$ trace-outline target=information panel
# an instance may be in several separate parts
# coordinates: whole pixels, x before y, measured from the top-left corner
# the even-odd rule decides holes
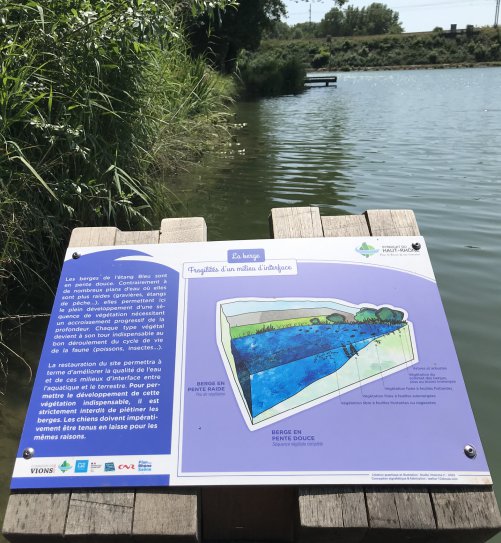
[[[11,489],[33,488],[251,484],[492,484],[424,241],[421,237],[384,237],[239,241],[115,247],[72,248],[67,253],[14,469]]]

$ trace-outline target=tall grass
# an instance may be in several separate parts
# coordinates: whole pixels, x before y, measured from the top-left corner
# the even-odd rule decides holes
[[[169,187],[164,183],[180,167],[199,158],[202,153],[225,135],[228,112],[226,94],[232,91],[203,61],[190,58],[171,9],[167,3],[150,1],[114,0],[106,2],[83,0],[46,0],[26,3],[2,2],[0,13],[5,22],[0,31],[0,294],[3,310],[10,305],[7,290],[23,289],[42,293],[54,285],[61,264],[62,254],[72,228],[79,225],[93,226],[112,225],[128,229],[147,227],[151,221],[169,212]]]
[[[4,0],[0,5],[0,181],[0,346],[11,321],[7,317],[22,313],[28,314],[49,309],[70,232],[76,226],[116,226],[123,229],[142,229],[170,214],[174,197],[169,183],[176,171],[199,159],[204,152],[227,139],[228,101],[234,89],[201,60],[190,57],[171,3],[158,0],[48,0],[24,2]],[[196,9],[207,5],[203,0],[192,0]]]

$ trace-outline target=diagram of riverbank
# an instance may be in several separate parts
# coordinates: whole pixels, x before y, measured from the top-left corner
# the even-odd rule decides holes
[[[336,299],[262,299],[242,298],[220,301],[217,306],[217,337],[219,349],[233,390],[246,424],[253,430],[317,405],[337,396],[406,368],[418,361],[412,322],[404,309],[389,305],[379,306],[368,304],[355,305]]]

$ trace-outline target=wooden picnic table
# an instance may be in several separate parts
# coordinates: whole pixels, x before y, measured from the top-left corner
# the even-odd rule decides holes
[[[140,489],[35,491],[11,492],[2,532],[12,542],[73,540],[92,541],[116,540],[125,541],[159,538],[169,541],[268,541],[277,542],[376,541],[479,542],[486,541],[501,530],[501,515],[491,486],[404,486],[268,486]],[[293,238],[359,236],[405,236],[420,235],[414,212],[407,210],[372,210],[360,215],[332,216],[321,217],[317,207],[273,208],[270,218],[271,235],[275,238]],[[69,247],[207,241],[207,228],[203,218],[163,219],[160,231],[124,232],[112,227],[74,229]]]

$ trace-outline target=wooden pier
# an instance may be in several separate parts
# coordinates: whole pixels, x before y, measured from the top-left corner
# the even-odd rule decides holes
[[[337,81],[337,76],[306,76],[305,80],[305,84],[324,83],[328,87],[330,83],[334,83],[334,85]]]
[[[433,542],[485,542],[501,530],[501,518],[492,487],[488,486],[391,487],[385,486],[350,487],[342,486],[283,486],[253,487],[227,487],[93,490],[27,491],[11,493],[2,532],[11,542],[61,541],[65,540],[103,542],[111,539],[130,542],[162,538],[166,541],[200,542],[205,541],[256,541],[303,543],[374,541],[399,542],[407,540]],[[413,211],[373,210],[357,216],[321,217],[317,207],[272,209],[270,220],[271,235],[275,238],[304,238],[315,237],[420,235]],[[207,228],[203,218],[163,219],[160,230],[149,232],[123,232],[115,228],[77,228],[73,232],[69,246],[90,246],[207,241]]]

